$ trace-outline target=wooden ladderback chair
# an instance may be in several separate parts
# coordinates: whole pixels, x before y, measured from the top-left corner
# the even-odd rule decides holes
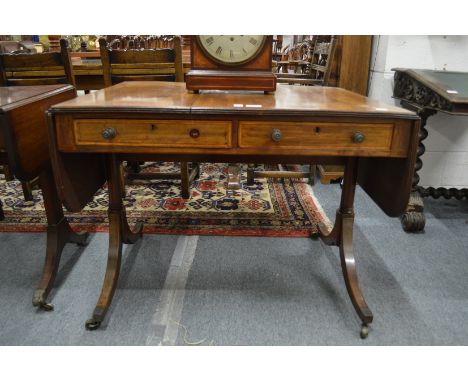
[[[314,36],[313,40],[305,40],[297,44],[290,54],[296,65],[296,69],[301,68],[299,73],[277,73],[277,82],[292,85],[327,86],[330,76],[332,68],[332,64],[337,42],[336,36]],[[286,169],[282,169],[279,171],[259,171],[255,170],[255,165],[250,164],[247,170],[247,183],[252,184],[256,178],[286,178],[301,179],[306,177],[309,179],[309,183],[313,185],[315,181],[316,165],[309,165],[309,171],[290,171]]]
[[[316,40],[312,54],[310,72],[310,77],[318,82],[312,84],[317,85],[327,86],[329,81],[330,76],[332,67],[332,62],[336,48],[337,42],[336,36],[318,36],[317,40]]]
[[[175,36],[164,42],[169,47],[148,49],[140,48],[143,40],[130,37],[127,44],[121,43],[120,46],[127,45],[128,49],[111,49],[103,37],[99,40],[104,79],[104,83],[106,87],[125,81],[157,81],[184,82],[184,77],[182,61],[181,41],[179,36]],[[140,164],[135,162],[129,162],[127,167],[126,180],[141,179],[168,179],[181,178],[182,198],[189,198],[189,186],[199,173],[199,167],[196,163],[191,166],[186,162],[180,162],[181,173],[154,173],[148,174],[140,172]]]
[[[315,43],[316,35],[311,39],[306,39],[296,43],[292,46],[288,46],[283,49],[283,53],[281,57],[281,61],[278,62],[279,73],[290,73],[290,72],[302,74],[308,72],[306,71],[310,66],[312,48]]]
[[[21,50],[14,53],[4,53],[0,54],[0,86],[28,86],[58,84],[74,84],[67,40],[61,38],[60,42],[61,52],[38,53],[30,53],[26,50]],[[21,182],[22,187],[25,200],[29,201],[33,201],[32,191],[38,184],[38,178],[28,182]],[[10,172],[8,165],[4,164],[2,171],[5,175],[6,180],[10,180],[9,177]]]
[[[60,39],[60,45],[61,49],[60,52],[37,53],[21,53],[23,52],[14,53],[0,54],[0,86],[26,86],[39,85],[62,84],[70,84],[74,85],[71,63],[68,47],[68,42],[64,39]]]
[[[107,46],[105,39],[100,39],[100,47],[105,86],[110,86],[117,83],[125,81],[170,81],[183,82],[184,78],[182,60],[182,54],[180,41],[180,37],[176,36],[172,40],[173,47],[149,49],[141,48],[141,40],[136,44],[130,40],[129,48],[125,49],[112,49]]]

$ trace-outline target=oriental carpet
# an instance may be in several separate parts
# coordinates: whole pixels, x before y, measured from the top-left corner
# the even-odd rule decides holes
[[[227,164],[213,163],[202,163],[200,175],[191,185],[191,197],[185,201],[180,195],[180,180],[135,180],[126,186],[126,195],[124,199],[128,218],[131,225],[137,221],[143,221],[145,233],[200,235],[264,236],[287,236],[306,237],[316,233],[317,222],[323,222],[330,228],[330,222],[313,194],[313,189],[305,179],[291,180],[258,179],[252,186],[246,185],[246,167],[242,169],[241,189],[236,191],[226,190]],[[5,214],[5,219],[0,222],[0,232],[34,232],[46,230],[46,221],[44,207],[40,191],[34,191],[34,199],[31,203],[24,200],[20,183],[16,181],[6,182],[0,178],[0,196]],[[66,213],[72,227],[78,231],[100,232],[107,231],[107,189],[105,185],[81,213]],[[170,162],[144,164],[143,172],[163,172],[174,171],[178,165]],[[269,166],[270,170],[277,166]]]

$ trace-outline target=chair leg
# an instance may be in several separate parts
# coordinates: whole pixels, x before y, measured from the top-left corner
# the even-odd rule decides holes
[[[190,195],[189,190],[189,169],[188,162],[181,162],[180,164],[181,184],[181,190],[182,198],[187,199],[188,199]]]
[[[33,195],[32,193],[33,189],[39,189],[39,177],[37,177],[33,179],[33,180],[25,182],[21,182],[22,188],[23,189],[24,199],[27,201],[33,201]]]
[[[253,185],[255,180],[255,172],[254,174],[255,168],[255,164],[248,164],[247,173],[247,185]]]
[[[32,186],[30,182],[22,181],[21,183],[24,197],[25,201],[33,201]]]
[[[314,164],[310,164],[309,175],[309,183],[312,187],[313,186],[315,185],[316,173],[316,165]]]
[[[3,165],[3,172],[5,177],[5,181],[11,181],[15,178],[14,177],[11,171],[9,166],[7,165]]]
[[[4,212],[3,210],[3,206],[1,200],[0,201],[0,221],[4,220],[5,218]]]
[[[140,162],[136,162],[132,161],[130,162],[128,162],[128,166],[134,174],[140,173],[141,169],[140,164]]]
[[[241,188],[241,182],[240,184],[241,174],[241,165],[237,163],[229,163],[228,168],[228,172],[226,189],[229,190],[237,190]]]

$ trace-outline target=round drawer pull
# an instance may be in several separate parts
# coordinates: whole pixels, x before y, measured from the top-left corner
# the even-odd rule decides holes
[[[271,137],[273,141],[278,142],[282,139],[282,134],[280,130],[278,129],[273,129],[272,132]]]
[[[365,140],[365,136],[362,132],[358,131],[354,133],[352,137],[352,141],[356,143],[361,143]]]
[[[200,135],[200,131],[197,129],[191,129],[189,133],[190,137],[194,138],[198,138]]]
[[[115,128],[105,128],[102,132],[102,137],[107,140],[114,139],[117,134],[117,132]]]

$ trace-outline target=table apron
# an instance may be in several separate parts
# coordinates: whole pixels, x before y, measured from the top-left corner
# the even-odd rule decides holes
[[[213,155],[250,156],[261,155],[265,157],[316,156],[339,156],[386,157],[403,158],[408,156],[409,140],[411,133],[411,124],[405,120],[384,121],[366,120],[360,121],[352,118],[345,120],[295,120],[261,119],[244,120],[204,118],[171,118],[74,118],[73,116],[61,115],[56,119],[55,130],[58,151],[65,152],[136,154],[187,155],[198,156]]]

